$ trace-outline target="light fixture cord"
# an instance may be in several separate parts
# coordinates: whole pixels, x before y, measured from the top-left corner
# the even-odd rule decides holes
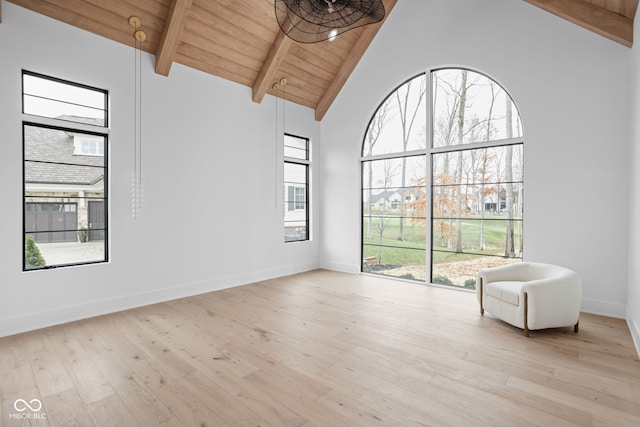
[[[284,142],[285,134],[286,104],[286,83],[281,79],[282,93],[282,147],[283,157],[284,155]],[[288,196],[284,192],[284,184],[283,186],[283,198],[286,198]],[[284,179],[284,161],[281,166],[283,171],[283,181]],[[286,209],[283,205],[283,219],[286,211]],[[290,203],[292,202],[288,201]]]
[[[137,125],[138,121],[137,96],[137,90],[138,60],[137,62],[138,54],[138,42],[134,35],[134,71],[133,75],[134,79],[134,97],[133,106],[134,112],[133,141],[133,157],[134,157],[131,185],[131,191],[132,197],[131,206],[132,218],[137,220],[137,207],[136,184],[137,162]]]
[[[275,85],[275,136],[274,159],[274,163],[275,165],[274,170],[275,174],[274,179],[274,209],[277,210],[278,208],[278,181],[279,163],[278,159],[279,139],[279,129],[278,99],[278,95],[279,85]]]
[[[138,219],[143,205],[142,168],[142,126],[141,122],[142,112],[142,83],[141,60],[141,44],[142,40],[138,38],[137,34],[134,34],[134,113],[134,139],[133,143],[134,149],[134,165],[132,176],[132,219]],[[138,26],[134,27],[137,31]]]
[[[142,146],[143,142],[142,138],[143,134],[142,113],[143,109],[142,105],[143,99],[142,94],[143,88],[142,69],[142,65],[141,40],[138,46],[138,76],[139,82],[138,105],[138,182],[138,208],[143,209],[143,167],[142,154],[143,150]]]

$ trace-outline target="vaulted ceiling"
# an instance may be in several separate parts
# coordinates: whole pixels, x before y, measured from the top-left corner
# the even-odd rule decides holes
[[[129,23],[130,16],[138,16],[141,22],[140,28],[146,35],[146,40],[140,43],[140,48],[155,55],[157,73],[169,77],[172,64],[176,62],[252,88],[252,100],[259,103],[267,93],[278,96],[285,92],[287,100],[315,109],[316,120],[322,119],[384,22],[363,27],[342,34],[334,40],[313,44],[300,44],[283,35],[275,19],[273,0],[8,0],[13,3],[55,19],[130,46],[135,46],[134,30]],[[633,21],[639,0],[523,0],[630,48],[633,41]],[[398,0],[382,0],[388,17]],[[286,90],[278,92],[273,85],[283,77],[287,78]]]

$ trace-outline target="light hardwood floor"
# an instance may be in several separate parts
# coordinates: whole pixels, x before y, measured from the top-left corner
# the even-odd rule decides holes
[[[489,316],[481,317],[474,294],[361,275],[352,275],[320,270],[159,304],[0,339],[0,393],[2,425],[65,426],[355,426],[569,426],[640,426],[640,366],[625,321],[583,314],[578,335],[569,328],[533,331],[529,339],[521,331]],[[31,412],[20,400],[14,408],[17,399],[42,401],[41,411]]]

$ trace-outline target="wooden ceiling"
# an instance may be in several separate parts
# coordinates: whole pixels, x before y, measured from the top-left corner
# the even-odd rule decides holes
[[[298,44],[282,34],[275,19],[273,0],[8,0],[13,3],[55,19],[130,46],[135,46],[134,30],[129,23],[130,16],[140,17],[147,39],[140,44],[142,49],[155,55],[157,74],[169,76],[172,64],[176,62],[252,88],[252,101],[261,102],[265,94],[280,95],[285,91],[287,100],[315,109],[316,120],[322,119],[384,22],[363,27],[342,34],[333,41],[311,44]],[[633,39],[633,21],[639,0],[524,0],[534,5],[624,45],[631,47]],[[285,88],[277,93],[272,86],[283,77],[288,78]],[[382,0],[388,16],[398,0]]]
[[[524,0],[529,3],[539,7],[567,20],[628,47],[632,47],[633,39],[633,23],[639,0]]]

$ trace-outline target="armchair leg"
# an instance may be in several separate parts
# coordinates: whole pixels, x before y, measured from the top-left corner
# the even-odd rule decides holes
[[[579,319],[574,326],[574,333],[578,333],[579,331]]]
[[[479,280],[479,284],[480,302],[480,311],[481,315],[484,315],[483,300],[483,280],[481,277]]]
[[[528,295],[525,291],[524,296],[524,333],[525,337],[529,337],[530,333],[528,325]]]

